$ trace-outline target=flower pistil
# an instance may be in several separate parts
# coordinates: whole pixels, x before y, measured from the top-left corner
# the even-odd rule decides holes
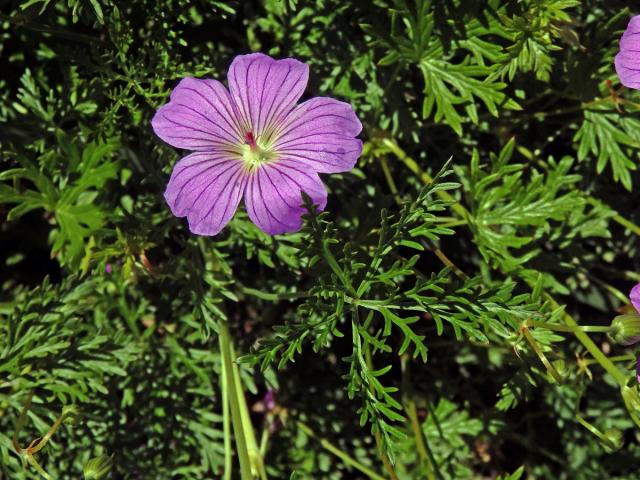
[[[247,170],[252,171],[260,167],[260,166],[277,158],[277,154],[270,149],[268,145],[263,145],[259,138],[256,138],[252,131],[248,131],[245,135],[245,143],[241,148],[241,155]]]

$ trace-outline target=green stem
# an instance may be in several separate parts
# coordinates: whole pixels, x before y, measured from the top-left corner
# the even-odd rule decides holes
[[[280,293],[264,292],[260,290],[248,287],[242,286],[241,285],[240,290],[244,293],[264,300],[276,302],[276,301],[289,300],[295,300],[303,298],[309,298],[309,292],[288,292]]]
[[[249,457],[252,475],[257,476],[262,480],[266,480],[267,476],[264,466],[263,460],[258,447],[244,392],[237,362],[235,360],[235,354],[232,343],[230,349],[233,360],[232,366],[232,370],[234,377],[234,383],[237,403],[239,408],[241,424],[247,444],[247,449]]]
[[[257,477],[263,480],[267,479],[263,462],[256,441],[242,384],[227,321],[223,318],[219,323],[219,342],[223,372],[221,376],[223,383],[223,422],[226,417],[225,442],[225,477],[231,477],[230,447],[228,441],[229,436],[228,425],[228,412],[225,418],[225,405],[227,401],[230,408],[231,418],[240,467],[240,475],[242,480],[252,480]],[[203,265],[206,269],[208,255],[206,246],[203,237],[199,237],[198,242],[203,258]]]
[[[297,423],[298,427],[307,435],[315,439],[328,451],[342,460],[346,464],[356,469],[373,480],[386,480],[386,479],[362,464],[335,446],[327,440],[317,436],[312,429],[298,419]]]
[[[268,446],[269,434],[269,421],[265,420],[263,427],[260,444],[260,454],[263,459],[265,458]],[[267,417],[265,418],[268,418],[268,414]]]
[[[616,445],[611,442],[609,438],[605,435],[596,427],[584,419],[580,414],[576,414],[576,418],[581,425],[582,425],[593,434],[596,436],[604,443],[612,449],[616,449]]]
[[[381,155],[379,158],[384,175],[388,185],[391,192],[396,198],[396,202],[400,202],[400,198],[398,196],[398,190],[392,175],[389,168],[388,163],[385,157]]]
[[[430,240],[426,240],[425,242],[428,248],[433,251],[433,252],[444,265],[450,269],[460,278],[465,280],[469,278],[454,262],[450,260],[446,254],[440,249]]]
[[[32,455],[27,453],[26,456],[28,463],[41,475],[46,479],[49,480],[52,478],[42,467]]]
[[[44,437],[39,440],[36,446],[29,449],[29,453],[32,454],[36,453],[44,448],[51,438],[53,436],[67,416],[63,413],[58,417],[54,423],[47,432]]]
[[[639,236],[640,236],[640,226],[637,225],[618,214],[617,213],[612,217],[614,221],[615,221],[629,230]]]
[[[563,332],[574,333],[578,330],[585,332],[603,333],[607,333],[611,331],[611,326],[580,326],[574,327],[566,325],[553,324],[545,322],[541,322],[529,320],[527,323],[530,327],[543,328],[554,331]]]
[[[55,421],[44,436],[35,440],[26,448],[21,448],[18,443],[18,436],[26,421],[28,411],[31,405],[34,392],[31,391],[16,423],[14,434],[12,439],[13,447],[20,456],[25,467],[25,461],[29,464],[41,475],[46,479],[53,478],[42,468],[33,455],[43,449],[62,424],[64,420],[76,412],[73,406],[63,408],[62,412]]]
[[[634,354],[627,354],[629,355],[624,355],[608,357],[608,359],[612,362],[622,362],[635,361],[638,357]],[[598,361],[592,358],[593,359],[585,359],[584,362],[586,365],[590,365],[595,363],[599,363]]]
[[[28,410],[31,408],[32,400],[34,395],[34,391],[30,391],[28,395],[25,403],[16,422],[14,429],[14,433],[12,439],[13,446],[17,454],[24,450],[19,446],[18,441],[18,437],[20,432],[24,426],[26,422]]]
[[[231,435],[229,395],[228,388],[229,382],[227,376],[227,371],[225,358],[223,352],[223,344],[222,335],[220,335],[219,339],[222,362],[221,374],[220,378],[223,413],[223,424],[224,446],[224,480],[231,480],[232,476],[232,460]]]
[[[416,406],[414,400],[407,400],[405,410],[409,418],[416,443],[418,454],[425,468],[427,477],[428,480],[434,480],[437,478],[434,471],[431,452],[428,450],[425,438],[418,420]]]
[[[229,398],[230,403],[231,417],[240,467],[241,480],[253,480],[251,465],[247,444],[247,440],[245,437],[240,410],[235,394],[236,390],[235,380],[235,376],[233,372],[233,358],[230,347],[231,341],[226,320],[220,321],[220,330],[219,339],[222,362],[222,367],[225,372],[225,381],[227,382],[224,388],[230,393]]]

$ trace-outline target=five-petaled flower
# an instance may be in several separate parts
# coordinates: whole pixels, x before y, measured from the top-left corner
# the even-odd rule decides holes
[[[635,89],[640,89],[640,15],[631,18],[626,30],[620,40],[620,50],[615,59],[615,68],[621,83],[627,87]]]
[[[327,192],[317,173],[337,173],[351,170],[362,152],[362,141],[356,138],[363,127],[349,104],[326,97],[317,97],[296,105],[305,90],[308,79],[308,65],[294,59],[275,60],[262,53],[236,56],[228,70],[229,91],[217,80],[184,78],[173,91],[169,102],[158,110],[152,121],[154,132],[173,147],[194,151],[176,163],[165,193],[166,200],[175,216],[187,217],[191,232],[202,235],[215,235],[229,222],[243,197],[248,217],[268,235],[296,231],[301,228],[304,212],[302,192],[307,194],[320,211],[326,206]]]

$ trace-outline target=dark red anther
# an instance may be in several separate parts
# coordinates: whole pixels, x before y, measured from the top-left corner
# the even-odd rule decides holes
[[[255,149],[257,145],[256,146],[256,141],[253,133],[249,131],[250,132],[246,132],[245,137],[245,142],[253,149]]]

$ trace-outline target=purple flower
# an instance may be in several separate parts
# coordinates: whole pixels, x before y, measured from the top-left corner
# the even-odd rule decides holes
[[[632,304],[638,313],[640,314],[640,283],[636,285],[635,285],[630,292],[629,296]]]
[[[362,151],[362,142],[356,137],[363,128],[350,105],[328,97],[317,97],[296,105],[305,90],[308,79],[308,65],[294,59],[275,60],[261,53],[236,56],[227,75],[229,91],[218,80],[183,78],[171,94],[170,102],[159,109],[152,120],[153,129],[160,138],[175,147],[193,151],[175,165],[164,196],[175,216],[187,218],[191,232],[202,235],[215,235],[229,222],[243,197],[248,217],[267,234],[276,234],[300,230],[302,223],[301,217],[305,212],[302,196],[303,190],[321,211],[326,206],[327,192],[317,173],[345,172],[353,168]]]
[[[627,87],[635,89],[640,89],[640,15],[632,17],[625,31],[620,40],[620,51],[615,58],[615,68],[621,83]]]
[[[263,401],[265,407],[268,411],[272,411],[275,407],[276,405],[274,391],[270,389],[268,389],[264,396]]]

